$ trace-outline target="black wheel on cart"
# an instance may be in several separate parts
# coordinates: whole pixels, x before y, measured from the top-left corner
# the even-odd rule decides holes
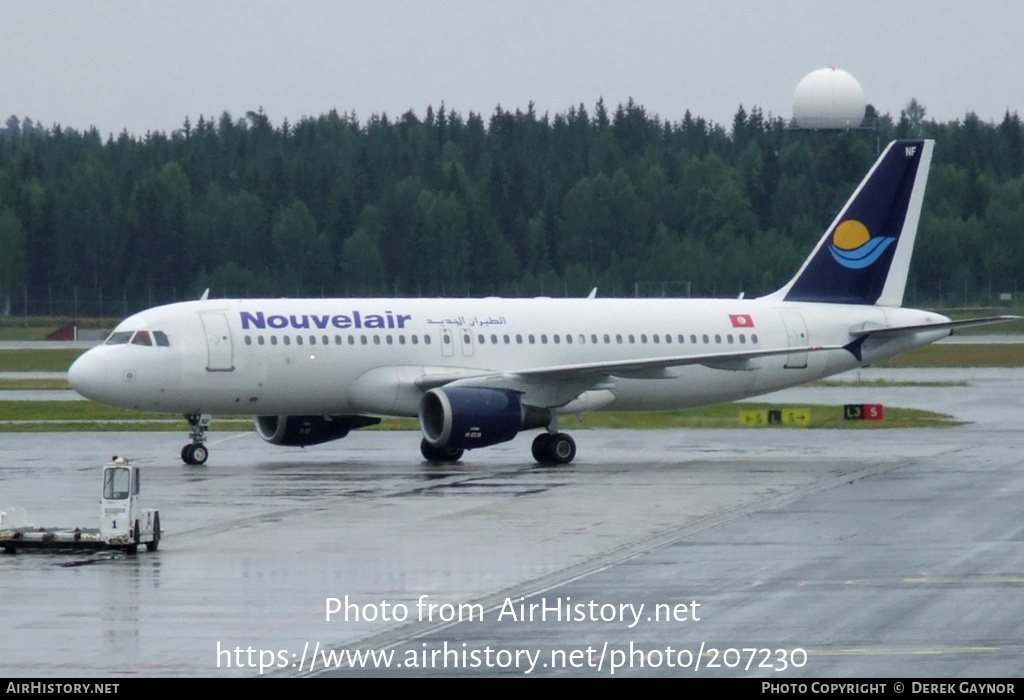
[[[133,540],[134,540],[133,544],[128,545],[125,550],[127,555],[133,555],[137,554],[139,541],[140,541],[140,532],[138,520],[136,520],[134,525]]]
[[[159,513],[156,513],[154,517],[153,528],[153,537],[152,541],[146,543],[146,547],[147,551],[152,552],[156,551],[158,549],[161,533],[160,526]]]

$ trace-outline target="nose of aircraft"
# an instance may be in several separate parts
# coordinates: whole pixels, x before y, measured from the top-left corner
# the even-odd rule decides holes
[[[105,361],[95,351],[91,350],[85,353],[75,360],[68,371],[68,381],[72,388],[84,397],[95,400],[100,400],[104,393],[104,387],[108,385]]]

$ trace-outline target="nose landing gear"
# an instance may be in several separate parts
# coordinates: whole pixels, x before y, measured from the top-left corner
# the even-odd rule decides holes
[[[191,465],[203,465],[207,460],[209,453],[205,443],[205,435],[212,420],[212,414],[186,414],[185,417],[191,428],[189,435],[191,442],[182,447],[181,458],[184,463]]]

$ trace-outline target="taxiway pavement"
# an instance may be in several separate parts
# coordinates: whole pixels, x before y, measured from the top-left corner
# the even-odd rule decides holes
[[[530,436],[474,453],[453,467],[430,467],[418,458],[418,434],[357,431],[342,441],[303,450],[265,445],[253,434],[213,433],[208,466],[186,468],[177,459],[185,433],[5,434],[0,468],[0,506],[24,507],[35,524],[97,526],[100,466],[114,454],[131,456],[144,466],[142,503],[159,508],[166,533],[158,552],[135,556],[26,553],[0,557],[0,675],[12,677],[95,676],[257,676],[302,675],[323,673],[331,652],[393,650],[390,668],[329,670],[331,674],[523,674],[534,657],[532,674],[609,675],[615,651],[634,654],[615,674],[754,675],[779,679],[813,676],[1019,676],[1024,635],[1024,474],[1024,371],[942,371],[944,386],[800,387],[770,397],[781,403],[871,402],[942,410],[970,423],[956,428],[881,430],[577,430],[578,459],[567,467],[537,467],[529,456]],[[619,619],[512,619],[505,604],[536,604],[543,598],[603,611],[645,608],[633,626]],[[462,603],[479,604],[484,618],[446,624],[438,619]],[[648,612],[695,604],[688,620],[648,621]],[[435,654],[445,646],[457,654],[478,651],[479,666]],[[347,598],[354,608],[327,619],[326,608]],[[435,619],[420,621],[420,601],[437,605]],[[683,668],[684,650],[702,661]],[[749,669],[743,649],[759,649]],[[780,649],[789,667],[778,672]],[[427,669],[409,665],[430,658]]]

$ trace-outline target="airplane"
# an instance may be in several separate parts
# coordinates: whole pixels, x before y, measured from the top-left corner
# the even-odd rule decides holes
[[[274,445],[309,446],[345,437],[349,431],[378,423],[383,416],[419,417],[422,456],[433,463],[459,460],[465,451],[510,441],[521,431],[542,429],[532,443],[532,455],[540,463],[567,464],[577,456],[575,440],[558,429],[559,417],[593,411],[657,411],[707,405],[759,395],[870,364],[950,335],[956,327],[1003,321],[1005,316],[953,321],[938,313],[901,307],[934,145],[932,140],[889,143],[791,281],[773,293],[754,299],[628,299],[573,298],[385,299],[203,299],[156,307],[130,316],[118,325],[104,343],[84,353],[69,369],[68,380],[77,393],[99,402],[130,409],[183,414],[192,428],[180,455],[185,464],[204,464],[210,454],[204,440],[213,414],[254,414],[258,436]]]

